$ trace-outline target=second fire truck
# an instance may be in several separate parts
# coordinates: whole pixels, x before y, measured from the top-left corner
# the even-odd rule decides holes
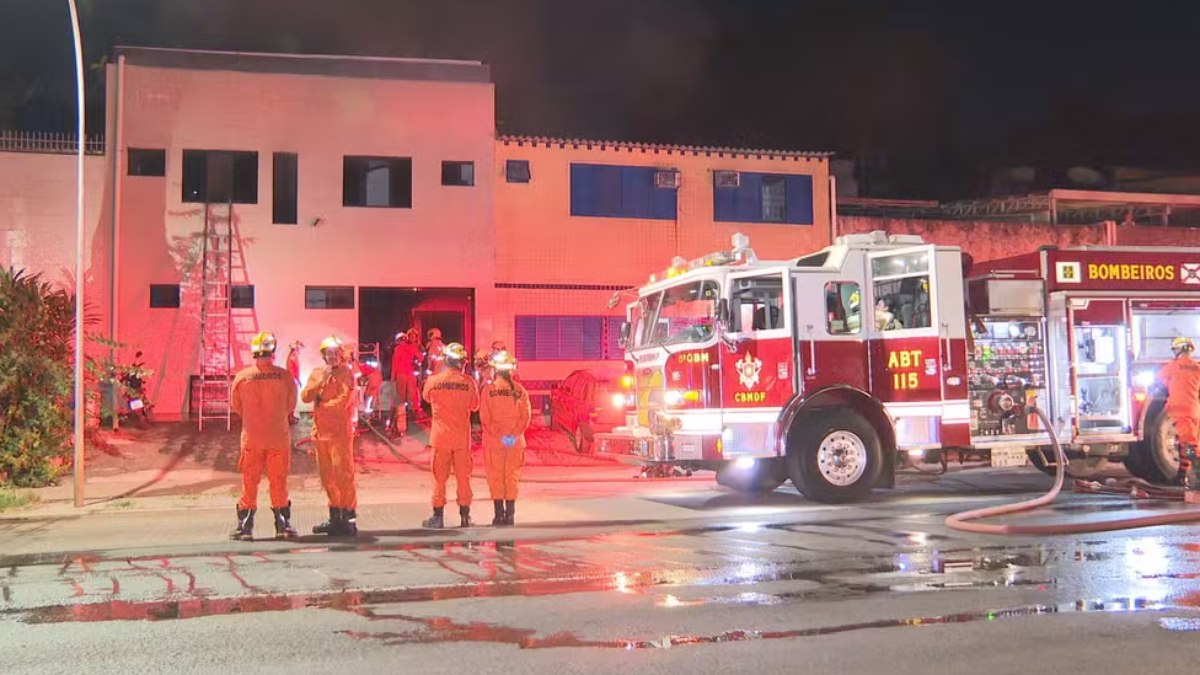
[[[1133,248],[1050,248],[972,268],[959,248],[924,243],[918,236],[874,233],[843,236],[819,252],[789,260],[759,261],[743,235],[734,235],[732,249],[689,261],[679,258],[642,288],[627,309],[625,390],[612,403],[627,408],[627,425],[596,437],[598,449],[639,463],[715,471],[719,484],[746,492],[771,491],[789,479],[806,497],[823,502],[853,501],[894,482],[895,469],[906,461],[936,461],[946,451],[975,452],[997,466],[1024,465],[1027,460],[1046,471],[1055,470],[1048,434],[1032,411],[1036,405],[1049,415],[1070,457],[1069,472],[1081,476],[1121,459],[1135,475],[1161,483],[1174,476],[1178,463],[1172,431],[1154,373],[1169,357],[1172,338],[1200,334],[1200,249]]]

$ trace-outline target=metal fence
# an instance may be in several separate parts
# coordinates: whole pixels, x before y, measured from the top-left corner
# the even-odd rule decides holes
[[[0,130],[0,151],[60,154],[69,154],[77,152],[78,143],[76,134],[68,133],[36,132]],[[87,136],[84,147],[85,154],[94,155],[103,155],[105,151],[105,140],[103,135]]]

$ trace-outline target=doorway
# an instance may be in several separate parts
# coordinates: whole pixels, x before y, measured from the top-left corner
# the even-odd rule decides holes
[[[359,291],[359,340],[363,343],[378,342],[380,346],[380,358],[385,379],[389,378],[394,335],[415,327],[420,335],[421,348],[425,344],[428,331],[435,327],[441,330],[445,342],[461,342],[471,352],[473,348],[474,300],[473,289],[451,288],[433,288],[361,287]]]

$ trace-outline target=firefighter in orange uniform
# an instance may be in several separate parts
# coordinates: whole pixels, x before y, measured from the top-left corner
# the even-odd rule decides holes
[[[517,363],[506,351],[498,351],[492,356],[491,365],[494,376],[486,385],[481,393],[480,414],[484,435],[483,445],[488,484],[495,510],[493,525],[513,525],[520,469],[523,465],[526,443],[524,435],[531,418],[531,407],[527,390],[512,377]]]
[[[259,484],[265,470],[269,482],[271,502],[277,539],[291,538],[297,534],[290,523],[291,507],[287,487],[287,477],[290,466],[291,438],[289,419],[296,405],[297,387],[289,372],[273,364],[277,341],[272,333],[265,331],[252,338],[251,349],[255,363],[239,372],[234,378],[231,391],[231,408],[242,420],[240,443],[239,466],[243,479],[243,490],[237,506],[237,525],[230,537],[237,540],[251,540],[252,536]]]
[[[1165,411],[1174,423],[1179,444],[1180,466],[1175,479],[1185,487],[1189,487],[1191,465],[1196,456],[1200,426],[1200,366],[1191,356],[1196,347],[1191,338],[1177,336],[1171,344],[1175,358],[1160,370],[1159,379],[1166,385],[1168,393]]]
[[[414,371],[419,354],[417,344],[419,335],[415,328],[403,333],[397,334],[391,364],[391,377],[397,392],[394,428],[396,433],[406,433],[409,411],[416,412],[419,408],[419,392]]]
[[[452,469],[456,479],[457,497],[462,528],[471,525],[470,506],[473,496],[470,481],[472,467],[470,414],[479,408],[479,394],[476,382],[462,371],[468,357],[465,349],[460,343],[451,343],[444,348],[446,368],[440,373],[429,378],[425,383],[422,396],[432,407],[430,442],[433,448],[432,467],[434,486],[432,499],[433,515],[422,523],[425,528],[444,528],[444,507],[447,501],[446,486]]]
[[[356,509],[357,505],[353,455],[355,388],[352,373],[346,363],[342,342],[337,338],[332,336],[321,342],[320,349],[325,365],[314,370],[300,394],[301,400],[313,404],[313,438],[315,442],[320,477],[329,501],[329,520],[314,527],[314,534],[351,536],[357,533]]]
[[[426,345],[424,358],[426,373],[426,377],[436,375],[443,371],[446,367],[445,356],[445,350],[447,346],[442,340],[442,333],[440,329],[433,328],[428,331],[428,341]]]

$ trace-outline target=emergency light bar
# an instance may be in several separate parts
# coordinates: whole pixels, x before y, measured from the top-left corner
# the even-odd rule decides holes
[[[747,262],[753,263],[757,259],[749,248],[750,241],[748,236],[742,233],[737,233],[732,236],[732,250],[714,252],[688,261],[681,256],[674,257],[670,267],[656,274],[650,275],[649,280],[651,284],[661,279],[673,278],[695,269],[732,264],[737,261],[742,253],[746,253]]]

